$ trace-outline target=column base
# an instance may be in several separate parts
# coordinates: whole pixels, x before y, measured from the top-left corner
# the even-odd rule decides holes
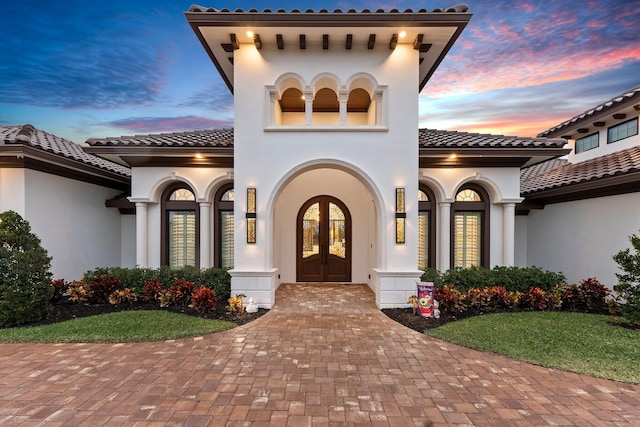
[[[373,278],[372,289],[375,294],[377,307],[381,309],[392,308],[399,308],[408,307],[407,301],[408,297],[417,294],[416,282],[420,281],[423,272],[419,270],[405,271],[391,271],[387,270],[373,269]]]
[[[253,298],[258,307],[262,308],[271,309],[275,301],[275,292],[278,286],[277,279],[279,270],[276,268],[265,271],[242,271],[233,269],[229,271],[231,278],[231,295],[242,294],[246,295],[245,302],[250,298]]]

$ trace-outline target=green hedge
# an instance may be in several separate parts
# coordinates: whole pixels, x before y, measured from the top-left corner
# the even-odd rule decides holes
[[[141,295],[145,282],[155,278],[163,284],[164,289],[168,289],[177,279],[185,279],[199,286],[204,286],[214,291],[220,301],[226,301],[230,296],[230,285],[231,279],[227,269],[214,268],[204,269],[200,270],[194,267],[187,267],[179,269],[174,269],[164,266],[156,269],[141,268],[103,267],[88,271],[84,274],[84,280],[88,283],[92,282],[98,277],[109,275],[118,278],[121,283],[121,288],[128,288],[134,291],[137,295]]]
[[[557,273],[544,270],[537,267],[529,267],[523,268],[497,266],[491,269],[480,267],[462,268],[458,267],[450,269],[442,273],[435,269],[427,269],[422,276],[422,281],[434,282],[435,288],[442,288],[446,285],[453,284],[458,291],[468,291],[468,289],[498,286],[503,286],[508,291],[526,292],[532,288],[537,287],[547,292],[553,290],[556,285],[566,284],[566,277],[561,273]]]

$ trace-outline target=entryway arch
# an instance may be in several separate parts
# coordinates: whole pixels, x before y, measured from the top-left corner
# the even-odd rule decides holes
[[[337,198],[326,195],[320,195],[307,200],[302,206],[298,212],[296,224],[296,281],[301,282],[351,282],[351,263],[352,252],[351,235],[351,215],[346,205]]]
[[[299,210],[305,202],[318,195],[329,195],[341,201],[349,211],[352,221],[352,249],[351,283],[370,283],[374,268],[379,268],[382,264],[382,242],[385,237],[380,235],[381,220],[380,215],[382,208],[378,189],[364,172],[349,164],[336,160],[315,160],[311,162],[302,164],[286,173],[275,187],[268,204],[271,214],[266,224],[267,232],[273,239],[270,253],[271,261],[269,265],[278,270],[279,283],[296,282],[296,239],[296,223]]]

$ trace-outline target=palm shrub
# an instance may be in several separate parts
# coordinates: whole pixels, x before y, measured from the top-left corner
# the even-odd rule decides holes
[[[42,246],[39,238],[31,232],[30,224],[14,211],[7,211],[0,214],[0,326],[12,326],[37,321],[45,317],[50,309],[50,300],[52,296],[50,265],[51,258]]]
[[[634,234],[629,237],[633,250],[627,248],[618,252],[613,258],[623,273],[615,273],[619,283],[614,286],[614,291],[625,301],[620,307],[623,316],[630,322],[640,322],[640,237]]]

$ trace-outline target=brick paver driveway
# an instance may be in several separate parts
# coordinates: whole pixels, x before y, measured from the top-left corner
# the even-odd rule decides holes
[[[0,425],[112,425],[317,426],[364,424],[386,426],[474,425],[489,426],[579,425],[588,426],[640,425],[640,387],[542,368],[440,342],[396,324],[376,309],[372,292],[364,285],[294,285],[282,285],[277,292],[275,309],[254,322],[229,331],[202,337],[166,342],[128,344],[0,345]]]

